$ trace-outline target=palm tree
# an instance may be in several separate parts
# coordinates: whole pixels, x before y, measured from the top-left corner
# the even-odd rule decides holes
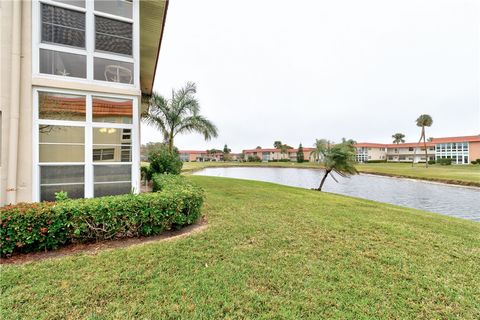
[[[422,114],[417,118],[416,123],[417,126],[422,128],[420,137],[419,142],[419,144],[423,138],[425,153],[425,165],[427,169],[428,167],[428,154],[426,146],[426,142],[425,127],[429,127],[433,124],[433,120],[431,116],[427,114]],[[415,151],[414,153],[414,160],[415,158]],[[412,165],[413,167],[413,163],[412,161]],[[416,149],[417,148],[413,149],[416,150]]]
[[[405,139],[404,141],[405,135],[402,133],[396,133],[392,136],[393,140],[394,138],[393,143],[399,144],[402,143],[405,143]]]
[[[354,145],[352,140],[344,140],[342,143],[331,146],[330,142],[324,139],[317,139],[315,145],[315,149],[314,153],[316,157],[320,158],[325,170],[325,172],[321,180],[321,182],[317,190],[321,191],[325,181],[329,174],[337,182],[338,182],[331,172],[334,172],[343,177],[347,177],[358,173],[354,165],[355,151]]]
[[[159,94],[154,92],[148,101],[148,110],[142,115],[144,122],[157,128],[162,134],[165,141],[168,145],[169,151],[173,153],[174,139],[177,134],[193,132],[203,134],[205,140],[209,140],[214,137],[218,137],[218,132],[217,128],[210,120],[199,114],[200,110],[200,106],[198,100],[193,96],[196,92],[196,85],[192,82],[188,82],[185,86],[178,90],[172,90],[172,97],[168,99]]]

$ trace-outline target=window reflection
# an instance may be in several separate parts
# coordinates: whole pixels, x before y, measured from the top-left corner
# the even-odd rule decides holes
[[[96,0],[95,3],[95,10],[98,11],[107,13],[120,16],[127,18],[132,18],[132,0],[104,0],[100,1]]]
[[[93,121],[98,122],[121,123],[128,124],[132,123],[132,119],[133,101],[129,99],[103,98],[105,97],[93,97]]]
[[[39,119],[46,119],[68,120],[73,121],[85,121],[86,109],[86,97],[84,96],[57,93],[39,92]]]
[[[131,129],[107,128],[94,128],[93,137],[93,162],[132,162],[131,133]]]
[[[96,16],[95,19],[95,49],[98,51],[103,51],[121,54],[131,56],[132,54],[132,24],[127,22],[119,21],[107,18]]]
[[[69,77],[86,78],[86,56],[75,54],[67,53],[56,51],[40,49],[40,73],[64,76]]]
[[[42,4],[41,8],[42,16],[42,42],[46,42],[77,47],[81,48],[85,48],[85,13],[53,6],[52,5]]]
[[[84,162],[84,143],[85,129],[81,127],[61,126],[51,125],[39,125],[39,162]]]
[[[94,79],[104,81],[115,82],[129,84],[133,84],[134,71],[133,67],[133,63],[131,63],[113,60],[100,58],[94,58]]]

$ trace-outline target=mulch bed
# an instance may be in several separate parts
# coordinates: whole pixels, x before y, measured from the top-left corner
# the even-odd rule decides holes
[[[123,239],[99,241],[99,242],[83,244],[71,244],[53,251],[26,253],[15,254],[10,257],[0,259],[0,264],[22,264],[47,259],[58,258],[75,254],[84,253],[84,254],[95,255],[101,251],[138,245],[160,241],[165,241],[172,240],[202,231],[207,228],[207,221],[203,217],[200,221],[176,231],[167,231],[159,235],[148,237],[129,238]]]

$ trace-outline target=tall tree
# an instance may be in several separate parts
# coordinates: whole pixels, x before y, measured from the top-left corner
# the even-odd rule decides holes
[[[218,136],[218,131],[216,126],[209,120],[200,114],[200,106],[198,101],[195,97],[196,89],[196,85],[192,82],[188,82],[183,88],[176,90],[172,90],[172,97],[168,99],[158,93],[154,92],[148,101],[148,110],[142,115],[144,122],[157,128],[161,133],[168,146],[169,151],[173,153],[174,139],[177,134],[191,133],[201,133],[206,141]]]
[[[392,135],[393,141],[393,143],[396,143],[397,145],[401,143],[405,143],[405,139],[404,141],[405,135],[402,133],[396,133]]]
[[[281,149],[282,145],[283,145],[281,141],[274,141],[274,144],[273,145],[275,149]]]
[[[425,154],[425,165],[427,169],[428,167],[428,153],[426,145],[426,136],[425,127],[429,127],[433,124],[433,120],[431,116],[427,114],[423,114],[418,117],[416,121],[416,125],[421,128],[421,135],[419,140],[419,144],[423,138]],[[415,158],[415,151],[414,153],[414,160]],[[412,161],[412,165],[413,167],[413,163]],[[417,148],[413,149],[416,150],[416,149]]]
[[[226,154],[230,154],[231,150],[231,149],[228,148],[227,144],[225,144],[223,149],[223,153]]]
[[[333,145],[328,141],[324,139],[317,139],[315,143],[315,151],[323,166],[325,171],[317,190],[321,191],[326,179],[329,175],[337,182],[338,182],[332,173],[334,172],[342,177],[346,177],[357,174],[358,172],[355,167],[355,147],[351,140],[344,140],[342,143]]]
[[[297,157],[297,162],[299,163],[303,163],[305,159],[304,158],[304,152],[302,144],[300,142],[299,148],[298,146]]]

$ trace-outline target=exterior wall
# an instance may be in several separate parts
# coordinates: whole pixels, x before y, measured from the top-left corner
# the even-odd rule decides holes
[[[31,201],[32,195],[32,137],[31,132],[32,122],[31,63],[32,52],[31,47],[31,6],[30,2],[26,1],[21,2],[21,33],[17,35],[21,40],[20,72],[20,87],[18,93],[20,97],[19,109],[17,165],[16,173],[17,179],[16,186],[7,186],[8,158],[8,145],[12,137],[9,136],[10,105],[11,103],[11,73],[19,70],[12,70],[11,59],[12,47],[13,1],[4,1],[0,7],[0,16],[2,33],[1,38],[0,68],[1,80],[0,84],[1,90],[0,96],[2,116],[1,169],[1,179],[0,204],[6,204],[7,192],[16,192],[16,198],[17,202]]]
[[[480,159],[480,142],[470,142],[469,145],[469,161],[473,161],[477,159]]]
[[[38,73],[37,44],[31,45],[38,40],[32,38],[33,33],[38,32],[38,28],[32,26],[32,21],[39,21],[39,17],[32,16],[32,10],[35,6],[35,2],[29,1],[3,1],[0,5],[0,24],[2,32],[0,34],[0,109],[1,113],[0,156],[0,206],[7,202],[7,189],[16,193],[16,202],[27,202],[34,201],[38,188],[38,166],[34,163],[37,156],[38,143],[36,137],[35,130],[39,129],[34,125],[33,112],[35,104],[33,100],[34,90],[41,87],[47,90],[65,89],[77,91],[82,94],[86,93],[119,94],[140,101],[141,97],[139,74],[140,65],[138,62],[139,58],[138,27],[139,23],[138,12],[138,2],[134,3],[133,16],[135,20],[133,42],[135,65],[135,85],[121,85],[105,82],[97,82],[39,74]],[[10,126],[12,95],[11,91],[12,77],[16,73],[20,75],[18,95],[20,98],[19,107],[18,142],[11,142],[13,137],[9,136]],[[138,116],[132,119],[132,150],[132,187],[139,190],[139,177],[138,173],[140,137]],[[13,166],[8,169],[9,143],[14,143],[18,148],[16,166],[16,186],[7,186],[7,173],[15,170]],[[20,71],[12,70],[12,35],[21,39],[20,66]],[[14,3],[21,3],[21,33],[13,33],[13,11]],[[140,103],[134,104],[134,115],[140,114]],[[93,21],[87,19],[87,33],[92,30]],[[85,159],[91,162],[91,151],[86,152]],[[60,160],[62,156],[62,151],[53,158]],[[35,64],[32,69],[32,60]],[[36,12],[36,16],[40,13]]]

